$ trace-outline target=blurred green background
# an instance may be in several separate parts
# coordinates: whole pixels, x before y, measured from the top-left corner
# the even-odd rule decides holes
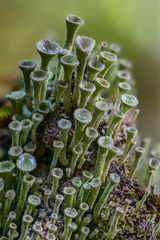
[[[34,58],[36,55],[35,44],[39,39],[50,36],[61,44],[65,31],[64,16],[71,13],[79,15],[85,20],[85,24],[81,31],[84,34],[94,37],[98,42],[105,40],[109,42],[116,42],[122,46],[122,56],[129,58],[133,63],[134,76],[137,83],[137,91],[140,103],[139,106],[141,112],[139,116],[139,127],[140,131],[143,136],[152,136],[154,141],[159,140],[160,130],[160,110],[159,106],[160,102],[160,23],[160,0],[25,0],[0,0],[0,95],[5,94],[10,87],[14,85],[16,77],[19,72],[17,66],[17,62],[21,59]]]

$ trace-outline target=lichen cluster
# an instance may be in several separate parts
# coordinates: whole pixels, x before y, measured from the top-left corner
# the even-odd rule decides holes
[[[148,162],[148,176],[146,184],[142,191],[136,178],[141,160],[147,157],[148,140],[141,142],[138,137],[135,121],[138,113],[137,107],[138,101],[134,94],[134,83],[130,71],[131,66],[128,61],[118,58],[119,49],[117,45],[104,42],[97,46],[95,40],[87,36],[77,36],[77,31],[84,22],[78,16],[66,16],[66,35],[63,48],[57,43],[51,40],[41,40],[35,45],[41,58],[40,65],[31,60],[21,60],[18,65],[23,74],[24,84],[24,90],[17,90],[7,95],[13,106],[14,114],[8,126],[11,137],[11,145],[8,150],[8,160],[0,161],[0,223],[1,239],[37,240],[42,239],[85,240],[139,239],[157,239],[160,233],[158,209],[156,202],[150,205],[155,195],[152,183],[153,174],[160,166],[159,158],[151,157]]]

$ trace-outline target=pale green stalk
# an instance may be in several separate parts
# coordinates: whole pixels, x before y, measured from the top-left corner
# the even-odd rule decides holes
[[[73,176],[73,174],[74,174],[77,163],[79,156],[83,153],[83,149],[81,145],[79,144],[80,145],[75,145],[72,150],[72,154],[73,152],[70,165],[71,171],[71,176]]]
[[[27,198],[28,193],[33,184],[35,180],[35,177],[31,175],[24,175],[22,182],[21,189],[20,188],[20,193],[17,204],[16,209],[16,220],[18,223],[19,224],[21,220],[21,216],[22,216],[24,210],[24,206]],[[21,239],[23,239],[22,237]],[[23,234],[22,235],[23,237]]]
[[[76,223],[78,227],[79,226],[82,220],[82,218],[86,211],[87,212],[89,209],[89,207],[87,203],[83,202],[80,204],[79,212],[78,210],[78,215],[76,219]]]
[[[64,146],[61,151],[60,154],[60,161],[63,166],[67,166],[68,165],[68,161],[66,155],[67,151],[67,147],[68,141],[69,131],[71,130],[72,124],[70,120],[64,119],[60,119],[58,122],[58,126],[60,129],[61,141],[63,142]]]
[[[98,235],[99,231],[99,230],[100,229],[96,228],[90,233],[89,238],[89,239],[93,239]]]
[[[64,240],[70,240],[73,232],[76,231],[77,227],[77,225],[73,222],[69,222],[71,223],[68,223],[66,231],[64,236]]]
[[[46,189],[44,192],[44,205],[47,210],[49,207],[49,200],[51,196],[52,192],[50,189]]]
[[[66,209],[67,208],[72,208],[73,207],[74,199],[76,193],[76,189],[72,187],[64,187],[63,191],[64,197],[64,201]]]
[[[105,66],[105,65],[101,63],[99,59],[92,59],[94,60],[89,60],[87,66],[87,80],[90,82],[94,83],[95,80],[100,72],[104,70]]]
[[[113,145],[113,141],[112,138],[105,136],[103,136],[98,139],[98,149],[96,163],[95,167],[94,176],[95,178],[99,178],[101,179],[103,174],[104,166],[105,166],[106,156],[108,151],[111,147]]]
[[[107,103],[104,101],[101,100],[96,102],[95,101],[94,108],[92,116],[92,121],[90,122],[89,127],[96,128],[98,127],[100,123],[104,116],[105,112],[107,112],[109,110],[109,106],[108,103]]]
[[[101,180],[98,178],[93,178],[91,182],[90,181],[91,189],[90,194],[88,199],[87,202],[87,203],[89,207],[90,211],[92,211],[98,196],[101,184]]]
[[[3,215],[4,203],[4,182],[3,178],[0,178],[0,229],[2,226]]]
[[[63,175],[63,173],[62,169],[58,168],[54,168],[51,173],[51,177],[53,178],[52,183],[52,196],[50,197],[55,197],[56,194],[59,187],[59,180],[62,179]]]
[[[17,229],[17,225],[14,223],[10,223],[9,228],[9,233],[8,231],[9,239],[10,240],[12,240],[17,239],[18,235],[18,233],[16,229]]]
[[[79,108],[84,108],[88,105],[87,104],[91,98],[92,96],[92,95],[96,89],[96,88],[93,83],[84,81],[82,81],[81,83],[80,81],[79,87],[80,91],[78,105]]]
[[[84,24],[84,21],[80,18],[78,16],[72,15],[68,15],[68,17],[67,15],[65,19],[66,25],[66,35],[65,39],[64,48],[67,49],[72,52],[73,46],[75,39],[77,33],[79,28]]]
[[[37,133],[37,129],[40,124],[44,119],[44,116],[41,114],[37,112],[33,114],[32,117],[33,127],[32,125],[31,136],[32,141],[35,145],[36,141]]]
[[[41,99],[42,99],[42,93],[43,83],[44,85],[46,80],[47,82],[48,75],[45,71],[41,70],[37,70],[37,71],[32,72],[30,76],[33,83],[34,91],[34,108],[37,112]]]
[[[21,121],[22,130],[20,138],[20,145],[23,146],[27,143],[28,136],[32,128],[33,122],[29,119],[25,119]]]
[[[57,214],[58,215],[59,214],[59,210],[60,206],[62,203],[64,199],[64,196],[59,194],[56,194],[55,201],[54,210],[53,208],[53,213]]]
[[[52,224],[49,224],[48,227],[48,233],[51,234],[56,234],[58,229],[56,225]]]
[[[11,102],[13,106],[15,115],[17,118],[16,120],[22,119],[21,118],[22,113],[23,115],[23,107],[25,95],[25,92],[21,90],[17,91],[14,91],[9,94],[8,93],[6,97],[11,101]]]
[[[6,235],[7,232],[9,227],[10,223],[16,219],[16,213],[13,211],[11,211],[8,215],[6,220],[5,223],[3,230],[3,235]]]
[[[99,76],[102,78],[106,78],[105,77],[110,68],[117,60],[117,56],[115,54],[108,51],[102,51],[101,53],[100,51],[99,58],[100,60],[105,66],[104,70],[100,72]]]
[[[95,206],[93,212],[93,217],[95,222],[97,222],[100,215],[100,213],[104,205],[104,204],[107,200],[113,187],[114,187],[114,185],[118,184],[120,180],[119,176],[116,174],[111,174],[109,178],[109,180],[102,194],[98,200],[98,201]]]
[[[41,202],[40,196],[39,198],[37,195],[29,195],[27,202],[26,209],[24,214],[27,215],[32,215],[33,212],[35,208],[39,206]]]
[[[89,37],[85,36],[77,36],[75,41],[76,53],[79,63],[78,67],[77,68],[77,74],[75,83],[74,96],[74,107],[75,109],[78,105],[79,95],[79,84],[83,81],[84,77],[85,67],[86,69],[87,60],[89,56],[95,45],[95,40]]]
[[[79,157],[78,162],[79,162],[78,167],[78,169],[80,169],[84,163],[85,161],[85,156],[90,145],[98,136],[98,131],[95,129],[91,127],[87,127],[85,131],[83,140],[82,145],[83,152],[82,153]]]
[[[131,181],[132,181],[137,171],[141,160],[144,155],[145,151],[145,149],[141,147],[136,147],[135,152],[136,150],[136,154],[135,156],[132,170],[130,172],[129,177]]]
[[[64,211],[64,230],[62,235],[64,239],[65,236],[68,236],[68,224],[70,224],[73,218],[74,219],[77,217],[78,213],[76,209],[72,208],[65,208]],[[67,237],[66,240],[68,240]]]
[[[63,142],[62,141],[58,141],[56,139],[53,143],[53,147],[54,151],[52,161],[50,166],[50,170],[47,178],[47,182],[49,183],[51,178],[52,172],[52,171],[57,165],[60,153],[64,146]]]
[[[79,62],[74,55],[70,54],[68,54],[66,55],[61,57],[60,60],[61,64],[63,65],[64,73],[64,79],[67,85],[66,91],[64,97],[64,107],[67,114],[70,114],[72,109],[71,101],[72,91],[72,75],[74,68],[78,66],[79,64]]]
[[[36,65],[36,63],[32,60],[21,60],[18,64],[18,66],[21,70],[23,74],[24,82],[24,87],[26,100],[27,104],[29,107],[30,109],[31,105],[32,97],[31,82],[30,77],[31,72],[35,69]]]
[[[23,215],[22,222],[22,227],[21,234],[19,240],[24,240],[28,233],[29,227],[33,220],[33,218],[29,215]]]
[[[60,108],[61,99],[63,96],[63,101],[64,99],[65,92],[68,87],[68,83],[65,82],[61,80],[61,82],[60,80],[57,84],[56,93],[56,99],[54,104],[54,108]]]
[[[32,240],[39,240],[40,239],[40,235],[42,234],[43,229],[40,223],[39,222],[35,222],[35,225],[34,223],[32,230],[33,228],[32,236]]]
[[[4,184],[4,188],[5,192],[8,190],[12,189],[13,181],[13,175],[15,167],[15,165],[12,161],[4,160],[6,161],[1,161],[0,164],[0,178],[3,178]]]
[[[20,144],[20,134],[22,130],[22,126],[20,122],[15,120],[16,121],[12,121],[8,126],[10,130],[12,137],[12,147],[15,146],[19,146]]]
[[[107,123],[108,127],[106,130],[106,136],[111,136],[112,138],[112,136],[116,137],[117,132],[119,129],[119,128],[121,125],[125,116],[120,110],[114,109],[113,109],[110,115],[109,119]]]
[[[12,205],[15,198],[15,191],[13,190],[9,190],[5,193],[4,200],[4,205],[3,220],[3,228],[4,228],[6,221]]]
[[[116,108],[119,109],[121,102],[121,96],[126,93],[130,91],[131,90],[131,86],[126,82],[120,82],[118,85],[118,91],[116,100],[115,105]]]
[[[103,170],[102,179],[103,183],[104,183],[110,168],[111,163],[117,156],[121,156],[122,155],[122,151],[118,148],[114,146],[111,146],[106,157],[106,158]]]
[[[117,226],[120,218],[123,213],[124,215],[124,212],[122,208],[118,207],[115,209],[115,211],[109,222],[110,226],[109,231],[107,233],[106,239],[111,240],[113,240],[117,234],[118,231]]]
[[[87,105],[87,109],[91,111],[92,111],[95,101],[100,97],[102,92],[105,90],[106,90],[110,88],[110,83],[106,80],[102,78],[98,78],[100,77],[96,78],[94,84],[96,88],[90,100]]]
[[[83,219],[81,223],[79,228],[81,229],[84,225],[85,226],[89,225],[92,221],[92,214],[87,214]]]
[[[90,229],[87,227],[82,227],[81,230],[80,236],[79,240],[85,240],[89,234],[90,233]]]
[[[69,147],[74,148],[72,147],[76,145],[80,142],[83,132],[83,131],[87,124],[91,122],[92,118],[92,116],[90,112],[86,109],[81,108],[83,109],[76,109],[74,113],[75,125],[74,134],[72,139],[71,146]]]

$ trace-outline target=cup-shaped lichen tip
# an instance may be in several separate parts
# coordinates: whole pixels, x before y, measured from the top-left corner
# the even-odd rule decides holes
[[[74,43],[77,32],[80,26],[82,26],[84,23],[84,21],[80,18],[77,16],[73,15],[69,15],[65,17],[66,25],[66,30],[67,30],[65,39],[64,48],[68,50],[72,51],[73,47],[73,43]]]
[[[138,104],[138,99],[133,95],[125,93],[125,95],[124,93],[121,97],[121,108],[122,112],[126,113],[130,108],[133,108],[137,106]]]
[[[78,66],[79,62],[77,58],[73,55],[72,54],[68,54],[63,56],[60,58],[61,63],[63,66],[67,66],[71,68],[73,68],[77,66]]]
[[[47,75],[48,76],[46,72],[42,70],[35,70],[37,71],[33,71],[30,76],[32,81],[36,83],[37,82],[38,83],[39,82],[43,82],[47,79]]]
[[[14,101],[19,101],[23,100],[25,96],[25,92],[21,90],[17,91],[14,91],[6,95],[6,96],[11,102]]]
[[[116,75],[118,79],[119,82],[131,82],[132,77],[131,76],[130,72],[126,70],[119,70]]]
[[[78,49],[84,53],[88,55],[93,49],[95,45],[95,40],[92,38],[85,36],[77,36],[75,41],[75,45],[77,49]]]
[[[151,170],[155,170],[159,168],[160,168],[160,160],[156,158],[152,157],[154,158],[150,158],[149,161],[149,167]]]
[[[45,39],[43,40],[41,40],[36,43],[36,47],[39,53],[43,55],[51,56],[51,57],[56,55],[58,54],[60,50],[60,46],[55,42],[53,40]]]
[[[70,120],[66,119],[60,119],[58,122],[58,127],[61,129],[66,130],[71,129],[71,127],[72,125]]]
[[[32,72],[35,68],[36,66],[36,62],[32,60],[21,60],[20,62],[19,60],[18,66],[21,70],[23,73],[28,73]]]
[[[7,173],[9,173],[13,171],[15,167],[15,164],[11,161],[5,160],[7,161],[1,161],[0,164],[0,174]]]
[[[91,113],[86,109],[82,109],[84,108],[80,109],[76,109],[74,113],[74,118],[78,121],[83,124],[87,124],[91,121],[92,117]]]
[[[105,136],[101,136],[98,140],[98,145],[103,148],[109,148],[113,145],[113,141],[111,137]]]
[[[96,73],[103,71],[105,67],[105,65],[100,62],[100,61],[96,59],[93,59],[88,61],[88,65],[87,66],[89,70],[93,72],[98,72]]]
[[[65,19],[66,21],[67,22],[73,25],[75,25],[80,26],[84,24],[84,20],[83,20],[79,17],[75,15],[67,15]]]

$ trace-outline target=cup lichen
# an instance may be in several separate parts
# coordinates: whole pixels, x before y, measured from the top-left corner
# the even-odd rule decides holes
[[[119,58],[120,46],[102,41],[97,47],[94,38],[82,35],[77,36],[77,32],[84,22],[81,18],[70,14],[66,19],[66,34],[63,48],[51,39],[40,40],[36,45],[37,50],[41,58],[40,65],[32,60],[21,60],[18,65],[23,75],[24,88],[10,93],[7,97],[13,105],[14,112],[11,121],[8,126],[11,134],[10,144],[6,148],[6,160],[0,161],[0,239],[39,240],[43,239],[62,240],[78,240],[147,239],[159,239],[160,235],[159,205],[160,199],[157,193],[158,177],[160,165],[160,152],[158,146],[149,153],[150,143],[149,139],[140,140],[135,122],[139,111],[137,110],[138,100],[134,93],[134,86],[131,71],[131,64],[127,60]]]

